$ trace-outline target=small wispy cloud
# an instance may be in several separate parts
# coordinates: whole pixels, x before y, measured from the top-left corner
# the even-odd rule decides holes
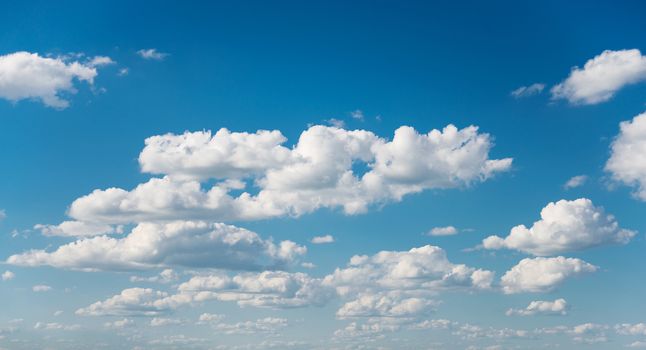
[[[456,227],[452,226],[445,226],[443,227],[435,227],[430,230],[427,234],[431,236],[445,236],[454,235],[458,233],[459,231]]]
[[[313,238],[312,237],[311,243],[316,244],[325,244],[332,243],[335,241],[333,236],[329,235],[325,235],[323,236],[317,236]]]
[[[361,121],[364,121],[365,117],[363,112],[361,110],[357,109],[357,110],[350,112],[350,115],[353,119]]]
[[[571,178],[565,183],[563,187],[566,189],[570,189],[582,186],[587,182],[588,176],[584,175],[579,175]]]
[[[545,84],[541,83],[535,83],[528,86],[522,86],[512,91],[511,94],[514,98],[521,98],[533,96],[541,93],[544,89],[545,88]]]
[[[345,121],[339,119],[331,118],[326,120],[325,121],[325,122],[334,127],[341,128],[345,128]]]
[[[46,292],[52,290],[52,287],[51,287],[47,285],[36,285],[32,287],[32,291],[35,292]]]
[[[170,55],[167,53],[163,53],[156,50],[158,49],[152,48],[150,49],[142,49],[137,51],[137,54],[141,57],[148,60],[155,60],[160,61],[165,59],[165,58]]]

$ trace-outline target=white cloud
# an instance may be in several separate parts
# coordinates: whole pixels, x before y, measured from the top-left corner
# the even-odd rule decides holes
[[[297,216],[322,208],[342,208],[346,214],[364,213],[372,205],[402,200],[405,195],[431,189],[444,189],[468,186],[486,180],[495,174],[510,169],[512,159],[489,159],[489,151],[493,145],[489,135],[478,133],[477,127],[472,126],[459,130],[451,125],[424,135],[409,127],[400,127],[390,142],[368,131],[360,130],[351,131],[318,125],[311,127],[302,133],[297,144],[291,149],[282,145],[286,140],[279,131],[259,131],[253,134],[231,132],[223,128],[214,135],[209,132],[188,132],[181,135],[170,134],[148,138],[139,158],[142,172],[166,175],[161,178],[153,178],[130,191],[118,188],[95,191],[74,201],[69,210],[69,215],[76,220],[109,224],[190,218],[221,221],[260,219],[286,215]],[[235,198],[230,190],[245,190],[253,184],[256,194],[245,192]],[[364,174],[355,173],[353,164],[364,163],[368,169]],[[223,180],[213,185],[202,184],[209,179]]]
[[[230,324],[224,323],[219,323],[214,326],[214,329],[219,332],[226,334],[273,334],[288,325],[288,319],[271,317],[266,317],[268,318],[259,319],[255,321],[247,321]]]
[[[646,348],[646,342],[642,341],[636,341],[631,343],[627,345],[626,346],[626,347],[633,348]]]
[[[34,229],[38,230],[45,236],[81,237],[88,236],[93,236],[118,233],[122,233],[122,227],[114,227],[110,225],[75,221],[65,221],[58,225],[48,225],[38,224],[34,226]]]
[[[167,293],[141,288],[130,288],[124,290],[119,294],[109,298],[104,301],[99,301],[84,308],[78,309],[75,313],[81,316],[156,316],[168,312],[170,308],[169,304],[160,303],[159,299],[168,296]]]
[[[132,320],[127,318],[123,318],[125,319],[117,320],[112,322],[108,322],[104,323],[104,327],[106,328],[117,329],[123,329],[129,327],[135,326],[135,322]]]
[[[199,317],[197,323],[200,324],[205,324],[216,323],[220,321],[225,318],[225,316],[221,314],[202,313]]]
[[[618,334],[625,335],[633,335],[646,336],[646,323],[642,323],[632,324],[625,323],[623,324],[619,324],[615,326],[615,329]]]
[[[122,270],[152,268],[169,266],[206,267],[251,270],[267,268],[283,268],[306,252],[306,248],[289,241],[283,241],[277,244],[269,240],[264,240],[255,233],[238,227],[217,223],[208,223],[201,221],[175,221],[163,223],[141,223],[132,229],[131,233],[122,238],[103,236],[82,239],[61,246],[51,252],[43,250],[33,250],[20,254],[10,256],[6,261],[10,264],[25,266],[35,266],[48,265],[61,268],[88,270]]]
[[[351,112],[350,115],[353,119],[361,121],[364,121],[365,117],[363,112],[361,110],[357,109],[357,110]]]
[[[565,299],[561,298],[553,301],[532,301],[526,308],[522,309],[509,309],[506,313],[507,316],[519,315],[520,316],[547,315],[567,315],[568,305]]]
[[[646,59],[638,49],[613,51],[607,50],[587,61],[583,68],[574,67],[567,79],[551,89],[552,99],[566,99],[573,104],[596,104],[610,100],[618,91],[625,86],[646,80]]]
[[[435,227],[431,229],[428,233],[428,235],[433,236],[445,236],[454,235],[458,233],[458,229],[453,226],[446,226],[444,227]]]
[[[320,236],[316,236],[312,238],[311,243],[316,244],[326,244],[335,242],[335,241],[334,237],[328,234],[329,235]]]
[[[605,166],[605,170],[609,172],[613,180],[635,188],[634,196],[642,201],[646,201],[646,161],[643,156],[646,151],[646,112],[636,116],[630,121],[624,121],[620,123],[620,132],[611,144],[611,154]]]
[[[163,53],[156,50],[158,49],[152,48],[150,49],[142,49],[137,51],[137,54],[141,57],[148,60],[155,60],[160,61],[164,59],[170,54],[166,53]]]
[[[157,275],[149,277],[131,276],[130,279],[131,282],[142,282],[161,283],[165,284],[173,282],[177,280],[179,276],[174,270],[170,269],[165,269]]]
[[[7,281],[12,280],[15,276],[15,275],[12,271],[6,270],[6,271],[2,273],[1,277],[2,281]]]
[[[7,215],[6,216],[6,211],[4,209],[0,209],[0,221],[4,220],[5,219]]]
[[[32,287],[32,291],[35,292],[46,292],[52,290],[52,287],[47,285],[36,285]]]
[[[97,67],[114,64],[117,63],[110,58],[111,57],[103,56],[95,56],[86,64],[91,67]]]
[[[11,53],[0,57],[0,97],[15,103],[21,100],[28,99],[38,100],[47,106],[59,109],[67,108],[70,104],[61,94],[72,94],[76,92],[74,80],[83,81],[92,84],[98,73],[95,67],[91,63],[69,62],[63,58],[53,58],[43,57],[36,53],[22,52]]]
[[[313,263],[309,262],[304,262],[302,263],[301,264],[301,265],[303,268],[312,269],[316,267],[317,266]]]
[[[522,260],[503,275],[501,279],[501,285],[505,294],[511,294],[524,292],[539,293],[548,292],[553,290],[567,279],[585,273],[589,273],[597,271],[597,267],[579,259],[560,257],[546,258],[541,257],[533,258],[527,258]]]
[[[589,178],[585,175],[576,175],[578,176],[574,176],[567,181],[564,185],[565,190],[566,189],[570,189],[582,186],[585,184],[588,179]]]
[[[392,292],[372,293],[361,293],[354,299],[344,304],[337,312],[337,317],[342,319],[360,317],[417,317],[431,313],[439,303],[427,297],[415,297],[399,291],[390,291]]]
[[[499,249],[504,248],[513,249],[539,256],[546,256],[559,254],[564,252],[581,250],[592,247],[613,244],[626,244],[637,234],[633,231],[620,228],[618,223],[612,215],[605,214],[603,208],[594,206],[589,199],[582,198],[573,201],[561,200],[557,202],[550,202],[541,211],[541,219],[537,221],[529,228],[523,225],[519,225],[512,228],[509,235],[504,239],[497,236],[490,236],[483,240],[483,248],[488,249]]]
[[[522,86],[512,91],[511,94],[514,98],[520,98],[533,96],[541,93],[545,87],[545,84],[541,83],[535,83],[528,86]]]
[[[70,325],[66,325],[54,322],[50,323],[38,322],[34,325],[34,329],[39,330],[55,330],[74,331],[79,330],[83,327],[77,324]]]
[[[184,321],[177,319],[168,318],[154,317],[150,322],[150,326],[153,327],[162,327],[174,325],[180,325],[184,323]]]
[[[442,248],[428,245],[406,251],[382,251],[372,256],[353,256],[346,268],[338,268],[331,274],[324,278],[324,285],[334,287],[341,298],[348,300],[337,312],[337,316],[342,318],[359,317],[418,318],[431,312],[436,304],[435,297],[439,292],[452,289],[471,290],[485,290],[490,288],[494,277],[493,272],[451,263]]]
[[[341,128],[345,128],[346,124],[344,120],[342,120],[334,118],[331,118],[324,121],[332,127]]]
[[[323,285],[320,279],[313,278],[303,273],[291,273],[280,271],[265,271],[260,273],[243,273],[231,277],[223,273],[200,276],[195,276],[178,287],[178,293],[175,298],[192,302],[210,300],[215,300],[235,302],[241,306],[249,306],[269,308],[291,308],[325,304],[334,296],[333,289]]]

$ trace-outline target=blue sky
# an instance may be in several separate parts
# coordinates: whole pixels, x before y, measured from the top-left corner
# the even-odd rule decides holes
[[[646,284],[643,280],[646,185],[646,77],[644,4],[637,2],[372,2],[166,2],[151,4],[112,1],[95,3],[5,2],[0,15],[0,243],[0,349],[81,349],[100,346],[107,349],[536,349],[541,348],[610,349],[646,347]]]

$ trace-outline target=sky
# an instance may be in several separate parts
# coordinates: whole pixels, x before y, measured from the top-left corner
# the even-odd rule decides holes
[[[69,2],[3,1],[0,18],[0,349],[599,349],[646,348],[646,282],[643,277],[646,194],[646,5],[639,1],[447,2],[385,1],[274,1],[137,3],[126,1]]]

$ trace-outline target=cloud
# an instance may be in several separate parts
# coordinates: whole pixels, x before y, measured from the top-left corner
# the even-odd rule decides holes
[[[574,67],[568,77],[562,82],[551,89],[552,99],[566,99],[572,104],[579,104],[588,105],[601,103],[609,100],[623,87],[646,80],[646,59],[638,49],[613,51],[607,50],[587,61],[583,68]]]
[[[98,67],[102,66],[115,64],[116,62],[111,59],[110,57],[104,56],[94,56],[87,64],[88,66],[93,67]]]
[[[524,309],[509,309],[506,313],[507,316],[511,316],[515,315],[522,316],[547,315],[567,315],[568,305],[565,299],[560,298],[553,301],[533,301]]]
[[[65,221],[58,225],[48,225],[38,224],[34,226],[34,229],[38,230],[45,236],[81,237],[88,236],[106,235],[107,234],[122,233],[122,227],[114,227],[110,225],[75,221]]]
[[[69,101],[62,97],[63,94],[72,94],[76,92],[74,80],[83,81],[91,85],[98,73],[92,62],[82,63],[77,61],[69,62],[64,58],[55,58],[43,57],[36,53],[22,52],[14,52],[0,57],[0,97],[15,103],[21,100],[28,99],[38,100],[48,107],[63,109],[69,107]],[[96,62],[105,61],[108,57],[103,57]]]
[[[7,215],[6,216],[6,211],[4,209],[0,209],[0,221],[4,220],[5,219]]]
[[[541,93],[545,87],[545,84],[539,83],[535,83],[528,86],[522,86],[512,91],[511,94],[514,98],[521,98],[533,96]]]
[[[164,313],[170,310],[169,306],[157,301],[169,294],[144,288],[130,288],[124,290],[119,294],[102,301],[94,303],[87,307],[78,309],[75,313],[81,316],[156,316]]]
[[[335,242],[335,241],[334,237],[328,234],[329,235],[320,236],[316,236],[312,238],[311,243],[316,244],[326,244]]]
[[[435,227],[431,229],[428,233],[428,235],[433,236],[445,236],[454,235],[458,233],[458,229],[453,226],[446,226],[444,227]]]
[[[588,176],[584,175],[576,175],[578,176],[574,176],[567,181],[564,185],[563,187],[566,189],[570,189],[582,186],[585,184],[588,179]]]
[[[618,334],[625,335],[633,335],[646,336],[646,323],[641,323],[633,324],[625,323],[623,324],[619,324],[615,326],[615,329]]]
[[[127,318],[123,318],[125,319],[117,320],[112,322],[108,322],[104,323],[104,327],[106,328],[117,329],[123,329],[127,327],[131,327],[135,325],[135,322],[132,320]]]
[[[226,268],[241,270],[255,270],[267,268],[283,268],[306,252],[306,248],[289,241],[283,241],[277,244],[269,240],[264,240],[255,233],[244,229],[229,225],[199,221],[176,221],[163,223],[139,223],[129,234],[122,238],[103,236],[81,239],[61,246],[51,252],[43,250],[33,250],[7,258],[7,263],[22,266],[39,266],[46,265],[61,268],[88,270],[124,270],[154,268],[172,266]]]
[[[260,273],[243,273],[231,277],[223,273],[200,276],[195,276],[178,287],[178,294],[174,297],[191,303],[208,300],[215,300],[235,302],[242,307],[249,306],[268,308],[288,308],[325,305],[334,295],[332,288],[322,285],[321,279],[313,278],[303,273],[292,273],[281,271],[265,271]]]
[[[141,57],[147,60],[155,60],[160,61],[165,59],[165,58],[170,55],[167,53],[163,53],[156,50],[158,49],[152,48],[150,49],[142,49],[137,51],[137,54]]]
[[[142,282],[161,283],[165,284],[173,282],[177,280],[179,276],[174,270],[170,269],[165,269],[157,275],[150,277],[131,276],[130,279],[131,282]]]
[[[460,130],[451,125],[422,135],[410,127],[400,127],[390,142],[362,129],[352,131],[318,125],[304,131],[293,149],[282,145],[286,140],[279,131],[259,131],[254,134],[231,132],[223,128],[213,135],[208,131],[149,137],[138,159],[143,172],[164,175],[160,178],[153,178],[130,191],[118,188],[97,190],[74,201],[70,206],[69,215],[78,221],[112,224],[159,220],[198,219],[225,221],[261,219],[287,215],[297,216],[323,208],[342,208],[347,215],[367,212],[369,206],[402,200],[405,195],[431,189],[444,189],[464,187],[487,180],[495,174],[511,168],[512,159],[489,159],[489,151],[493,145],[489,135],[478,133],[478,127],[472,126]],[[356,170],[355,164],[365,164],[369,170],[362,174]],[[232,190],[245,191],[236,197],[231,195]],[[219,180],[212,184],[205,184],[212,179]]]
[[[2,281],[7,281],[12,280],[15,276],[15,275],[12,271],[6,270],[6,271],[2,273],[1,277]]]
[[[532,258],[527,258],[522,260],[503,275],[501,279],[501,285],[505,294],[510,294],[527,292],[534,293],[541,293],[548,292],[553,290],[567,279],[585,273],[589,273],[597,271],[597,267],[579,259],[571,258],[560,257],[546,258],[542,257]]]
[[[509,235],[504,239],[497,236],[490,236],[483,240],[483,248],[488,249],[513,249],[538,256],[549,256],[571,251],[577,251],[597,246],[615,244],[626,244],[635,236],[636,232],[620,228],[618,223],[612,215],[605,214],[603,208],[594,206],[591,200],[584,198],[571,201],[563,200],[548,203],[541,211],[541,219],[537,221],[529,228],[523,225],[519,225],[512,228]]]
[[[197,324],[207,324],[216,323],[220,321],[225,318],[225,316],[221,314],[202,313],[199,317],[198,320]]]
[[[431,312],[436,304],[435,297],[439,292],[452,289],[473,291],[490,289],[495,274],[490,271],[472,268],[465,265],[450,263],[443,249],[428,245],[406,251],[382,251],[372,256],[353,256],[346,268],[338,268],[331,274],[324,277],[323,284],[335,288],[338,295],[343,299],[349,300],[336,312],[339,318],[355,317],[377,317],[418,318]]]
[[[331,118],[324,121],[332,127],[341,128],[345,128],[345,124],[346,125],[344,120],[342,120],[334,118]]]
[[[363,112],[361,110],[357,109],[357,110],[351,112],[350,114],[351,118],[356,119],[354,120],[364,121],[365,117]]]
[[[185,322],[179,319],[165,318],[156,317],[152,319],[151,319],[150,323],[149,323],[151,327],[162,327],[174,325],[180,325],[184,323]]]
[[[74,331],[79,330],[83,327],[77,324],[70,325],[66,325],[54,322],[52,323],[37,322],[34,326],[34,329],[39,330],[55,330]]]
[[[442,249],[430,245],[405,251],[383,251],[371,256],[356,256],[351,259],[348,267],[336,270],[323,278],[316,278],[300,272],[296,273],[281,271],[245,272],[232,275],[223,271],[193,276],[187,281],[179,285],[175,294],[139,288],[126,289],[119,294],[81,309],[76,313],[84,315],[137,315],[158,316],[184,306],[198,305],[207,301],[235,302],[241,307],[281,309],[322,306],[337,298],[344,302],[336,313],[338,318],[378,317],[413,320],[432,312],[437,303],[435,296],[442,291],[459,290],[471,292],[490,289],[494,276],[493,272],[450,263]]]
[[[231,324],[223,323],[219,323],[214,326],[215,331],[227,334],[275,334],[279,330],[289,325],[287,319],[271,317],[267,317],[253,321],[240,322]]]
[[[36,285],[32,287],[32,291],[35,292],[47,292],[53,289],[51,287],[47,285]]]
[[[341,319],[361,317],[417,317],[428,314],[434,311],[439,302],[425,297],[417,297],[405,295],[398,291],[390,291],[392,292],[372,293],[361,293],[357,298],[346,303],[337,311],[337,317]]]
[[[624,121],[620,123],[620,131],[612,143],[610,152],[611,154],[605,166],[605,170],[611,174],[612,180],[634,188],[634,196],[640,200],[646,201],[646,161],[643,156],[646,151],[646,112],[636,116],[630,121]]]

